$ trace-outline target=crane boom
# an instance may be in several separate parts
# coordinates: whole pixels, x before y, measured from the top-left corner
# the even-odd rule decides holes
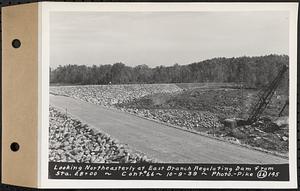
[[[248,123],[250,124],[256,121],[263,112],[271,100],[271,99],[273,96],[275,91],[279,85],[284,76],[285,73],[288,69],[289,68],[285,65],[284,65],[272,82],[265,88],[261,90],[258,94],[259,99],[258,100],[251,109],[250,114],[247,120]]]

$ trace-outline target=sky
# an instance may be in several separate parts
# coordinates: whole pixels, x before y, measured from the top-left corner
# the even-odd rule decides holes
[[[289,50],[289,27],[288,12],[270,11],[266,12],[52,12],[50,16],[50,63],[51,67],[55,68],[60,65],[76,64],[79,65],[94,65],[113,64],[117,62],[121,62],[130,66],[135,66],[143,64],[153,67],[162,65],[167,66],[178,64],[183,65],[217,57],[258,56],[272,54],[288,54]]]

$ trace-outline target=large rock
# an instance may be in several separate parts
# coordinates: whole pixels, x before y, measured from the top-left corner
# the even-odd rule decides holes
[[[224,124],[226,127],[235,128],[237,127],[237,121],[234,119],[225,119],[224,122]]]
[[[88,126],[61,113],[54,109],[55,108],[50,107],[49,126],[50,124],[49,135],[49,160],[56,162],[72,162],[95,163],[102,163],[113,162],[110,160],[114,158],[114,162],[124,162],[121,155],[127,154],[129,158],[125,161],[131,163],[145,161],[144,154],[140,155],[136,155],[133,151],[130,152],[123,147],[119,142],[108,135],[100,132],[96,132]],[[148,162],[153,162],[153,160],[149,160],[146,156]]]
[[[277,126],[282,127],[280,126],[285,126],[289,124],[289,120],[288,116],[283,116],[285,117],[280,117],[277,119],[273,121]]]

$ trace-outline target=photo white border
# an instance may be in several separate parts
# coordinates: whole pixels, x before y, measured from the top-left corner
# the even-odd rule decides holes
[[[297,117],[296,113],[297,101],[297,23],[298,3],[97,3],[79,2],[75,3],[65,2],[39,2],[39,51],[38,55],[39,63],[39,115],[39,156],[39,171],[38,186],[41,188],[297,188]],[[49,25],[50,13],[55,11],[73,12],[72,11],[90,12],[113,11],[111,12],[164,11],[230,11],[289,11],[289,24],[290,29],[289,36],[289,77],[290,75],[289,102],[289,159],[290,181],[209,181],[202,180],[196,181],[183,180],[178,181],[170,180],[66,180],[48,179],[48,162],[49,106],[49,90],[50,40],[50,27]]]

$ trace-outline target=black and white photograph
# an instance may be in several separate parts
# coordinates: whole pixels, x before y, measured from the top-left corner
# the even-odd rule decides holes
[[[298,3],[294,2],[165,2],[119,2],[79,1],[15,3],[8,1],[0,5],[1,23],[2,102],[1,151],[1,183],[8,186],[26,188],[67,190],[101,189],[298,189],[298,128],[297,98],[298,20]]]
[[[126,167],[131,164],[152,166],[175,173],[177,178],[176,171],[181,171],[186,178],[197,179],[197,171],[189,177],[187,168],[196,168],[195,165],[215,165],[219,171],[210,175],[221,179],[227,176],[227,180],[236,178],[262,179],[266,177],[275,180],[279,176],[286,176],[281,180],[289,181],[290,128],[297,128],[290,125],[290,25],[290,13],[286,11],[186,11],[54,11],[49,14],[49,143],[48,151],[49,163],[55,164],[54,169],[60,168],[56,164],[64,164],[61,169],[68,168],[78,170],[78,165],[122,164]],[[285,165],[282,174],[264,169],[259,165]],[[148,167],[148,172],[140,172],[129,174],[123,173],[120,175],[147,178],[147,173],[151,172]],[[263,174],[253,175],[247,172],[247,168],[252,168]],[[160,167],[154,164],[175,164],[170,166]],[[233,169],[229,169],[230,165],[234,165]],[[179,167],[188,164],[192,166]]]

